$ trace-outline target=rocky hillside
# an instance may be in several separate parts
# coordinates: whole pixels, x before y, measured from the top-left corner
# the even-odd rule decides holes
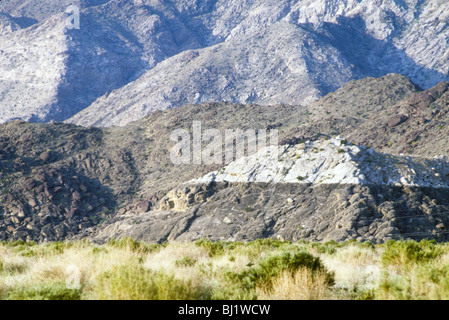
[[[224,165],[174,165],[169,158],[174,141],[170,141],[170,134],[176,129],[184,128],[191,131],[193,121],[201,121],[203,129],[217,129],[223,132],[227,129],[278,129],[280,145],[304,145],[299,142],[330,139],[340,134],[356,145],[361,144],[374,149],[377,156],[381,152],[392,154],[382,158],[396,171],[395,158],[402,165],[419,172],[420,168],[439,170],[438,166],[431,164],[434,157],[449,156],[448,138],[449,85],[443,82],[428,90],[421,90],[406,77],[396,74],[392,74],[379,78],[368,78],[352,82],[307,107],[299,106],[216,103],[208,103],[155,112],[140,120],[122,127],[88,128],[63,123],[37,124],[13,121],[0,126],[0,235],[2,239],[56,240],[95,234],[117,219],[131,215],[151,218],[153,210],[159,210],[161,201],[167,193],[183,183],[221,169]],[[338,180],[330,180],[328,185],[318,185],[308,189],[308,183],[296,184],[291,188],[304,188],[321,193],[339,182],[350,183]],[[313,166],[293,177],[303,176],[305,182],[316,182],[327,177],[322,175],[309,181]],[[354,188],[356,194],[363,189],[377,199],[377,192],[366,184]],[[425,181],[421,174],[407,176],[411,188],[415,180],[420,183]],[[409,195],[404,195],[400,210],[406,210]],[[359,170],[367,179],[371,179],[363,167],[353,167],[354,171]],[[427,188],[429,199],[440,199],[432,193],[435,188]],[[363,161],[364,166],[373,172],[377,170],[369,162]],[[401,186],[385,185],[386,190],[402,190]],[[320,161],[317,157],[309,163],[318,166]],[[401,152],[414,157],[397,157]],[[446,171],[436,171],[443,179]],[[207,202],[208,210],[214,206],[213,202]],[[392,191],[391,199],[401,194]],[[281,201],[274,206],[283,207],[285,202]],[[182,217],[169,212],[168,215],[177,218]],[[417,156],[429,158],[426,162]],[[238,188],[233,191],[239,197]]]
[[[310,105],[308,111],[311,116],[309,120],[312,125],[301,126],[300,130],[292,129],[306,136],[310,136],[311,131],[329,135],[343,134],[348,140],[380,150],[395,154],[403,153],[428,156],[449,155],[449,150],[447,142],[449,116],[447,107],[449,103],[449,82],[441,82],[427,90],[420,90],[406,78],[399,75],[389,75],[377,79],[369,78],[351,82],[337,91]]]
[[[405,74],[421,87],[427,89],[448,78],[448,0],[386,0],[302,1],[182,0],[161,1],[149,0],[77,0],[73,1],[27,0],[2,0],[0,4],[0,122],[18,118],[35,122],[64,121],[81,125],[123,125],[141,118],[155,110],[178,107],[186,104],[222,101],[241,103],[305,105],[342,86],[350,80],[380,76],[393,72]],[[65,11],[69,5],[76,5],[81,9],[80,29],[66,29],[66,21],[69,16]]]
[[[398,238],[435,238],[439,240],[448,239],[449,203],[447,196],[449,189],[449,163],[446,158],[433,159],[383,154],[362,146],[354,146],[338,137],[330,140],[310,142],[265,149],[251,156],[241,158],[220,170],[183,184],[171,191],[161,200],[160,209],[141,215],[129,214],[115,219],[113,223],[98,231],[94,239],[102,241],[113,238],[127,236],[139,239],[153,241],[210,239],[215,240],[241,241],[269,237],[294,241],[301,239],[324,241],[333,240],[341,241],[351,240],[379,242]]]
[[[87,235],[92,227],[104,222],[117,214],[129,211],[146,212],[168,191],[178,184],[215,169],[215,167],[191,165],[176,166],[171,163],[169,155],[171,146],[170,134],[175,128],[191,126],[192,120],[201,115],[206,126],[216,126],[219,120],[222,129],[236,125],[249,128],[255,120],[261,126],[279,126],[293,108],[276,107],[280,120],[269,116],[258,106],[213,104],[198,106],[186,106],[183,119],[174,111],[156,113],[141,121],[126,126],[107,129],[87,128],[66,124],[35,124],[18,121],[9,122],[0,126],[0,239],[45,240],[55,240]],[[233,123],[235,115],[230,110],[236,111],[242,117],[239,123]],[[260,112],[258,117],[249,116],[255,111]]]

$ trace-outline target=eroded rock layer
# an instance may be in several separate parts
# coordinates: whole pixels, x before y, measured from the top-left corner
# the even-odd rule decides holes
[[[185,187],[172,191],[162,209],[138,215],[127,215],[115,218],[115,222],[100,231],[94,238],[98,241],[126,237],[149,241],[189,241],[205,238],[213,240],[244,241],[270,237],[287,240],[304,240],[322,241],[335,240],[339,241],[355,239],[361,241],[383,242],[389,239],[411,238],[416,239],[429,238],[443,241],[448,239],[447,227],[449,222],[449,190],[428,188],[423,187],[327,184],[314,185],[310,184],[268,183],[228,183],[222,182]]]

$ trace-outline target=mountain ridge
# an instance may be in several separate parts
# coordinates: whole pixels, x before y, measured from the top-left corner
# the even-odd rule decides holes
[[[82,125],[122,125],[141,118],[155,110],[195,103],[218,101],[242,103],[305,105],[352,80],[369,76],[377,77],[393,72],[404,74],[426,90],[449,76],[448,19],[447,0],[408,1],[286,1],[190,1],[184,0],[165,2],[150,0],[74,1],[81,8],[81,28],[70,30],[62,28],[68,16],[64,12],[69,2],[58,2],[22,0],[18,2],[2,1],[0,7],[5,32],[1,34],[2,43],[6,43],[0,64],[0,122],[15,119],[38,121],[65,120]],[[14,79],[23,79],[24,84],[18,84],[7,75],[11,63],[22,64],[24,68],[17,67]],[[19,50],[28,40],[41,36],[40,42],[24,51]],[[53,67],[59,53],[66,57],[58,67]],[[248,52],[253,54],[253,61],[247,61]],[[188,60],[196,56],[191,67]],[[47,39],[43,34],[54,36]],[[60,44],[53,43],[57,37]]]

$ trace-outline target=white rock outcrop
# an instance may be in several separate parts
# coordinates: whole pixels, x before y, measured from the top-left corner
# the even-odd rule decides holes
[[[272,146],[262,150],[253,155],[240,158],[218,171],[212,172],[199,179],[192,180],[187,184],[198,184],[212,182],[239,182],[246,183],[253,182],[276,183],[339,184],[359,184],[426,187],[441,188],[449,188],[449,163],[446,158],[427,158],[407,156],[398,156],[376,152],[363,146],[352,145],[340,137],[327,140],[322,140],[295,145],[287,145],[279,147]]]

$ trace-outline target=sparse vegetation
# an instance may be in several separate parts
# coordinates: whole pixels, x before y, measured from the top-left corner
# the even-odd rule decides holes
[[[192,243],[151,244],[124,239],[99,246],[88,242],[39,244],[19,241],[0,243],[0,299],[20,300],[138,299],[194,299],[350,299],[449,299],[449,248],[448,244],[431,241],[392,241],[377,245],[367,242],[341,242],[312,243],[304,241],[293,242],[263,239],[247,243],[239,242],[213,242],[205,239]],[[77,286],[70,286],[72,282]]]

